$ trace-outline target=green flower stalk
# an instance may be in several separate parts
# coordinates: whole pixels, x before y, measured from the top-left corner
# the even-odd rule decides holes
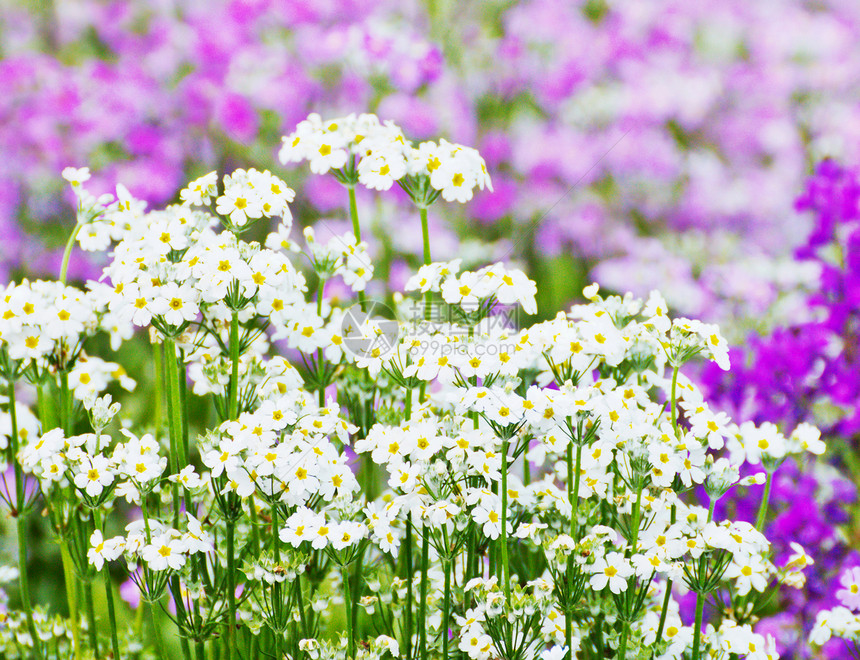
[[[354,183],[346,186],[348,191],[349,196],[350,216],[352,221],[353,233],[357,243],[361,243],[361,233],[355,191]],[[361,310],[367,312],[367,300],[364,291],[359,291],[358,294]]]
[[[11,435],[9,447],[13,466],[15,482],[15,517],[16,521],[19,577],[20,595],[27,622],[27,628],[33,640],[35,657],[41,657],[40,641],[37,635],[33,616],[27,565],[26,498],[24,475],[18,458],[19,446],[19,434],[16,405],[15,380],[7,375],[7,392],[11,431]]]

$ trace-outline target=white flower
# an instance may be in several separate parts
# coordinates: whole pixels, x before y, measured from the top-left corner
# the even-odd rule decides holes
[[[186,549],[183,542],[167,533],[152,537],[152,542],[144,546],[141,552],[142,559],[146,562],[150,569],[157,571],[168,570],[178,570],[182,568],[187,558],[185,554]]]
[[[75,486],[80,489],[85,491],[90,497],[98,497],[102,493],[104,489],[112,484],[114,480],[114,473],[108,460],[103,455],[98,455],[92,458],[88,457],[78,466],[74,479]]]
[[[635,573],[633,569],[622,553],[612,552],[603,557],[599,557],[588,569],[592,574],[589,583],[593,590],[600,591],[608,585],[613,593],[619,594],[627,589],[627,579]]]
[[[90,538],[90,548],[87,553],[88,560],[99,572],[106,561],[112,561],[118,558],[122,553],[124,549],[124,539],[120,536],[105,540],[99,530],[95,530]]]

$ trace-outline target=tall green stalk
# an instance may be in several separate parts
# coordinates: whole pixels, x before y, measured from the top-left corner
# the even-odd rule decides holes
[[[427,647],[427,602],[429,581],[428,577],[429,561],[429,531],[426,524],[422,523],[421,575],[419,611],[418,615],[419,649],[421,660],[427,660],[428,656]]]
[[[423,260],[425,265],[430,264],[431,260],[427,209],[426,205],[419,207],[422,228],[423,248]],[[425,305],[424,316],[425,320],[429,320],[431,316],[432,293],[429,289],[425,294]]]
[[[669,603],[671,599],[672,587],[672,581],[670,577],[666,582],[665,592],[655,641],[653,647],[655,650],[652,656],[656,655],[656,650],[661,641],[668,612]],[[674,503],[671,508],[670,521],[670,525],[674,525],[676,521],[676,506]]]
[[[325,385],[323,379],[323,366],[324,356],[323,349],[319,348],[317,352],[317,368],[319,380],[318,403],[321,408],[325,406]],[[317,293],[317,316],[321,318],[326,280],[325,278],[320,278]]]
[[[763,529],[768,508],[771,489],[773,472],[768,469],[765,487],[765,489],[760,507],[758,513],[756,523],[756,528],[760,533]]]
[[[32,609],[32,603],[30,593],[26,551],[27,543],[25,507],[26,503],[26,496],[23,471],[18,458],[19,446],[19,439],[14,380],[10,377],[7,381],[7,392],[11,429],[11,438],[10,443],[14,473],[16,493],[16,510],[15,514],[17,535],[20,595],[27,622],[28,631],[33,639],[35,657],[41,657],[40,642],[36,632]]]
[[[508,557],[507,536],[507,520],[508,498],[507,486],[508,456],[509,442],[507,437],[503,437],[502,444],[502,466],[501,470],[502,508],[500,541],[501,559],[501,576],[505,597],[509,606],[511,601],[510,570]]]
[[[228,414],[229,420],[234,420],[238,418],[239,398],[239,377],[238,373],[239,361],[239,328],[238,311],[233,310],[231,319],[230,340],[231,378],[230,383],[230,396]]]
[[[692,660],[699,660],[700,656],[701,631],[705,599],[705,594],[701,592],[697,593],[694,630],[693,651]]]
[[[84,598],[88,622],[88,634],[94,657],[99,658],[98,635],[91,582],[86,581],[81,584],[84,594]]]
[[[677,409],[676,386],[680,367],[676,365],[673,369],[673,375],[671,383],[670,401],[671,409],[671,421],[677,436],[678,431],[677,416]]]
[[[356,200],[354,184],[346,186],[349,194],[350,214],[353,227],[353,231],[357,243],[361,242],[361,233]],[[358,296],[361,309],[365,312],[367,311],[366,296],[364,291],[359,291]]]
[[[113,593],[113,587],[108,567],[106,564],[102,573],[105,588],[111,634],[111,640],[114,660],[120,660],[120,654],[117,633],[117,626]],[[93,513],[95,525],[100,532],[104,533],[104,527],[99,510],[95,509]]]
[[[444,585],[443,616],[441,628],[442,638],[442,656],[443,660],[448,660],[449,656],[449,629],[451,613],[451,583],[452,561],[447,557],[443,559]]]
[[[407,589],[404,628],[404,643],[406,660],[412,660],[413,603],[414,598],[413,593],[413,531],[411,511],[407,516],[404,545],[405,563],[405,576]],[[405,397],[405,408],[404,415],[407,422],[411,419],[412,405],[412,388],[407,386]]]
[[[404,633],[405,659],[412,660],[413,611],[414,606],[413,583],[413,531],[412,516],[410,511],[407,516],[404,545],[405,563],[405,575],[407,591],[405,612]]]
[[[575,465],[573,458],[573,441],[568,445],[566,458],[568,474],[568,495],[571,506],[571,512],[570,535],[574,543],[578,542],[578,530],[579,492],[581,465],[581,456],[582,446],[577,443]],[[572,637],[572,629],[573,607],[572,596],[574,588],[574,562],[572,554],[569,559],[566,573],[568,597],[567,607],[565,613],[565,639],[568,650],[568,658],[572,660],[573,656]],[[571,472],[574,476],[571,482]]]
[[[355,640],[355,634],[353,626],[352,601],[350,586],[350,579],[348,566],[344,564],[341,568],[344,593],[344,597],[348,645],[348,649],[347,658],[352,659],[356,657]]]
[[[227,642],[227,659],[232,660],[236,647],[236,620],[235,575],[236,571],[235,562],[234,533],[235,535],[235,521],[227,519],[226,530],[227,558],[227,592],[228,599]]]
[[[635,552],[638,541],[640,516],[641,514],[641,499],[644,486],[640,478],[637,484],[638,486],[637,498],[634,505],[633,516],[631,524],[631,535],[630,546],[624,555],[629,558],[631,552]],[[625,620],[623,624],[622,636],[620,640],[618,658],[622,660],[626,657],[626,646],[630,631],[630,622]],[[631,579],[625,594],[625,598],[632,598],[635,593],[635,584],[636,578],[635,574]]]
[[[68,265],[70,260],[70,256],[76,239],[76,237],[83,225],[79,221],[75,226],[65,246],[64,252],[61,265],[60,278],[60,282],[64,285],[66,285]]]
[[[175,341],[171,338],[166,338],[164,342],[164,356],[166,368],[165,378],[168,403],[169,427],[171,439],[171,449],[176,452],[178,465],[172,465],[171,469],[178,471],[181,465],[188,465],[188,451],[184,444],[182,437],[182,407],[179,389],[179,379],[184,377],[184,373],[180,374],[178,366]]]
[[[83,649],[81,644],[80,625],[77,603],[76,588],[77,583],[75,578],[73,562],[67,545],[63,539],[61,539],[60,548],[67,594],[67,600],[69,608],[69,617],[71,621],[75,660],[82,660],[83,656]]]

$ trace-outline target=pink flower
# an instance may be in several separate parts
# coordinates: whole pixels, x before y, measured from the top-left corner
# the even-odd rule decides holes
[[[836,595],[847,608],[854,610],[860,610],[860,566],[856,566],[847,570],[841,575],[840,582],[844,588],[838,591]]]

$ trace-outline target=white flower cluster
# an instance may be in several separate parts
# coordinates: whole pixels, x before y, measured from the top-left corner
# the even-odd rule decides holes
[[[474,187],[493,189],[484,161],[475,149],[441,140],[437,143],[428,141],[415,146],[405,138],[400,128],[390,121],[382,122],[373,114],[352,115],[324,121],[318,114],[313,114],[301,122],[293,133],[284,137],[279,157],[282,164],[308,161],[312,173],[323,174],[334,169],[339,178],[352,186],[356,181],[373,190],[389,190],[395,181],[401,183],[418,198],[422,178],[428,182],[431,189],[448,201],[466,202],[472,198]],[[422,204],[433,201],[422,197]]]
[[[837,591],[836,595],[841,604],[837,607],[819,612],[809,638],[810,643],[819,646],[824,644],[832,638],[841,638],[856,651],[860,650],[860,565],[845,570],[840,579],[842,588]]]
[[[108,310],[105,288],[92,282],[91,289],[85,292],[58,282],[25,280],[0,287],[0,345],[4,346],[11,359],[31,363],[40,371],[52,366],[67,366],[80,354],[84,339],[103,329],[110,334],[112,346],[118,347],[121,341],[131,336],[131,328],[120,316]],[[90,366],[89,378],[98,377],[105,370],[96,368],[95,360]],[[79,383],[86,386],[88,377],[84,376]],[[112,365],[116,372],[120,365]]]
[[[800,588],[812,559],[797,543],[786,565],[776,568],[763,528],[766,499],[756,524],[715,518],[716,502],[735,486],[770,482],[777,465],[791,455],[825,451],[818,431],[805,423],[786,435],[771,424],[737,423],[713,408],[681,368],[691,359],[705,357],[728,369],[728,348],[717,327],[669,316],[664,298],[601,297],[595,284],[584,291],[587,302],[535,325],[516,324],[510,306],[535,314],[537,287],[523,272],[499,263],[461,273],[461,260],[424,264],[405,288],[440,302],[404,324],[346,310],[326,290],[327,279],[338,276],[355,292],[363,292],[373,272],[366,245],[350,233],[321,243],[306,229],[307,256],[317,275],[316,300],[308,300],[305,277],[290,260],[298,250],[290,239],[292,191],[268,172],[236,170],[220,189],[214,172],[194,181],[179,195],[184,203],[149,212],[130,202],[104,274],[111,284],[91,285],[87,293],[55,283],[10,284],[0,297],[0,368],[11,393],[25,372],[38,387],[39,418],[18,404],[0,417],[4,457],[37,482],[53,527],[70,545],[73,562],[88,575],[121,558],[147,601],[158,602],[169,589],[182,635],[218,647],[246,628],[263,654],[302,653],[315,659],[451,657],[455,646],[471,659],[561,660],[580,651],[673,660],[729,657],[775,660],[774,640],[753,630],[771,592],[781,585]],[[309,160],[314,171],[338,170],[340,178],[386,188],[396,179],[425,207],[435,195],[462,200],[490,180],[477,153],[445,143],[410,146],[397,127],[366,115],[325,122],[313,116],[285,141],[282,159]],[[158,417],[168,427],[109,433],[119,409],[103,392],[111,379],[134,386],[121,367],[83,352],[83,340],[102,329],[126,339],[131,325],[150,329],[154,354],[161,361]],[[843,607],[818,620],[814,641],[850,633],[860,601],[857,573],[844,578]],[[135,513],[122,535],[106,538],[104,520],[122,497]],[[252,220],[281,218],[263,246],[237,237]],[[330,643],[314,633],[338,625],[328,610],[341,602],[346,608],[346,635]],[[672,586],[696,593],[697,619],[683,622]],[[190,413],[193,398],[213,405],[217,422]],[[71,394],[84,402],[94,433],[74,433],[84,419]],[[723,603],[706,626],[701,619],[706,598]],[[281,338],[298,362],[270,354]],[[398,314],[415,302],[394,294]],[[52,418],[48,399],[57,390],[60,404]],[[743,464],[764,470],[740,480]],[[82,190],[82,172],[70,172],[74,188]]]

